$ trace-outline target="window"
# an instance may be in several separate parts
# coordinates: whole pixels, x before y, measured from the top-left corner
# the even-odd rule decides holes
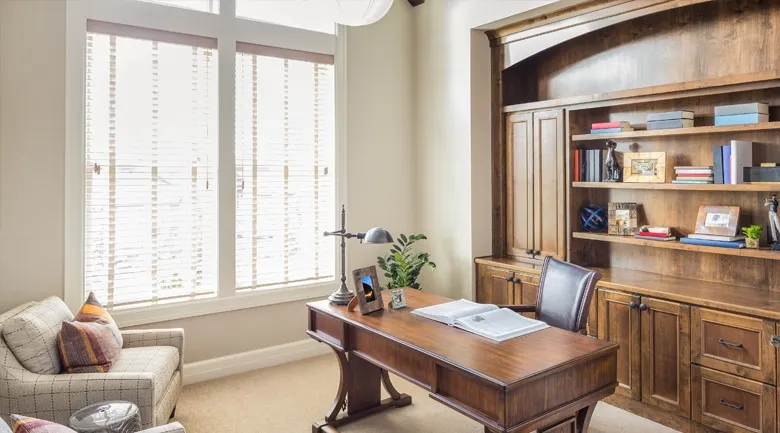
[[[236,59],[236,204],[236,276],[238,289],[253,289],[334,278],[335,265],[332,245],[321,234],[331,227],[335,212],[333,167],[335,146],[333,128],[334,83],[332,57],[291,52],[239,43]]]
[[[285,27],[236,17],[235,10],[243,0],[84,0],[67,4],[68,156],[66,194],[66,303],[76,309],[90,291],[95,293],[122,325],[132,325],[326,295],[336,283],[336,244],[321,234],[337,224],[336,204],[339,194],[336,128],[336,35]]]
[[[276,24],[310,30],[325,33],[334,34],[336,29],[336,22],[330,18],[332,15],[330,10],[335,6],[332,2],[316,0],[237,0],[236,9],[236,16]]]

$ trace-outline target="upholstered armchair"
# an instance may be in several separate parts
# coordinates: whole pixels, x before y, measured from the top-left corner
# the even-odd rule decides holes
[[[6,419],[11,414],[19,414],[67,425],[70,416],[79,409],[92,404],[110,400],[121,400],[133,402],[139,407],[143,428],[165,425],[173,414],[182,386],[182,358],[184,335],[181,329],[145,330],[122,331],[123,343],[121,354],[108,373],[60,374],[36,374],[24,367],[11,351],[4,338],[0,337],[0,415]],[[38,303],[28,303],[0,315],[0,336],[9,320],[29,309],[28,316]],[[42,336],[30,336],[38,339]]]

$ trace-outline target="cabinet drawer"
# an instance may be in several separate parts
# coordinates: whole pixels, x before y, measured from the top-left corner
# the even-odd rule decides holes
[[[695,307],[692,312],[691,347],[691,362],[707,367],[770,384],[776,384],[776,352],[771,343],[773,332],[773,324],[769,321]]]
[[[692,411],[693,419],[702,424],[725,432],[742,433],[767,433],[775,431],[775,418],[776,392],[773,386],[698,366],[692,366]]]

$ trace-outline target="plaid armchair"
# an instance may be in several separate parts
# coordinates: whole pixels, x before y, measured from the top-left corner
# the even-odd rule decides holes
[[[144,330],[122,331],[123,347],[120,357],[108,373],[62,374],[37,374],[28,370],[19,362],[2,337],[0,337],[0,415],[6,419],[11,414],[19,414],[67,425],[70,415],[88,405],[109,400],[121,400],[133,402],[139,407],[143,429],[166,424],[174,412],[182,385],[182,377],[184,333],[181,329],[163,330]],[[9,319],[31,307],[35,303],[28,303],[0,315],[0,336],[4,325]]]

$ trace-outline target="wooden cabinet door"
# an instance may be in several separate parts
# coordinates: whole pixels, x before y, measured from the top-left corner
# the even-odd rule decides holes
[[[516,113],[508,116],[506,120],[506,164],[507,236],[507,255],[519,257],[534,257],[530,252],[534,249],[533,238],[534,217],[533,212],[533,158],[532,117],[530,113]]]
[[[641,361],[642,381],[642,402],[690,418],[691,405],[690,400],[691,393],[690,384],[690,307],[683,304],[642,297],[640,306],[641,316],[641,337],[642,357]]]
[[[505,305],[514,303],[513,286],[513,272],[503,269],[479,265],[478,270],[477,302],[482,303]]]
[[[519,272],[515,272],[514,281],[514,305],[536,305],[539,286],[539,275],[535,274]],[[521,313],[521,315],[531,318],[536,318],[536,313]]]
[[[618,386],[615,393],[637,400],[641,400],[640,371],[641,354],[640,335],[640,311],[638,307],[640,300],[638,296],[598,289],[598,330],[598,339],[614,342],[620,345],[617,355],[617,366]]]
[[[533,169],[533,206],[534,250],[538,251],[542,257],[550,255],[565,261],[565,136],[563,109],[554,110],[534,113],[533,144],[534,165]]]

